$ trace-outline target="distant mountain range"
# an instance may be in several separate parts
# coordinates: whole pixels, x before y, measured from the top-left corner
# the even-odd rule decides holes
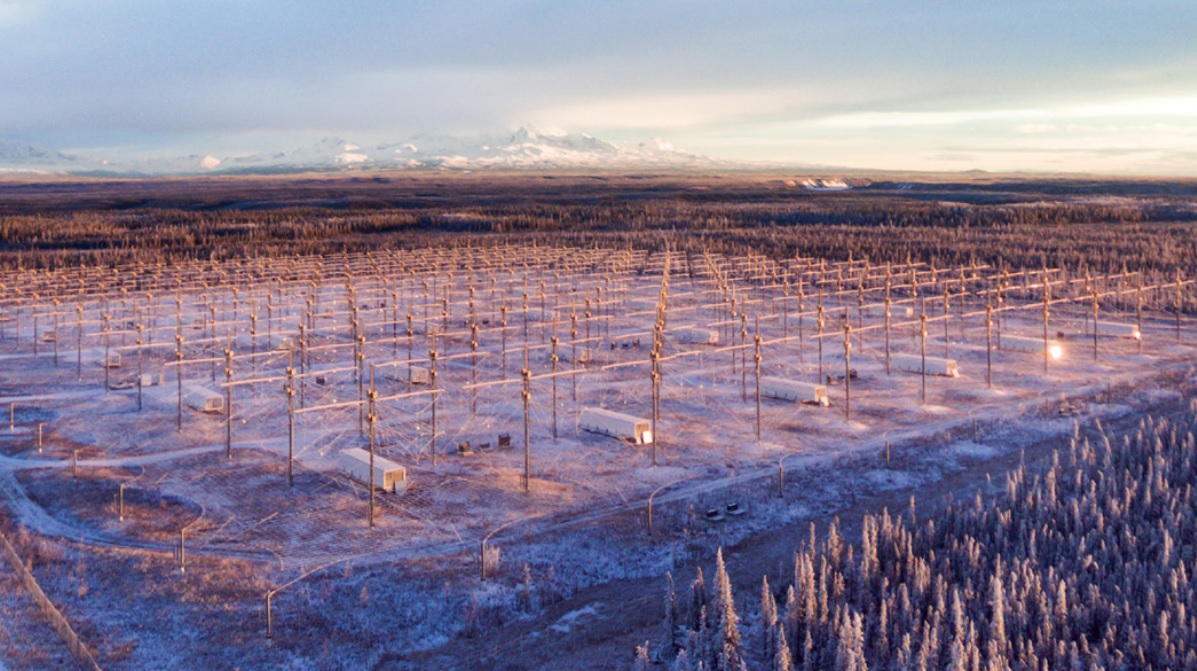
[[[227,156],[202,155],[174,156],[135,156],[105,155],[100,150],[71,153],[0,139],[0,173],[38,173],[150,175],[185,175],[219,173],[274,173],[312,171],[346,171],[371,169],[538,170],[558,170],[588,168],[640,168],[686,170],[744,165],[678,150],[660,138],[633,144],[614,144],[583,133],[542,131],[524,126],[513,133],[489,136],[419,135],[402,142],[366,145],[339,138],[325,138],[312,145],[296,149]]]

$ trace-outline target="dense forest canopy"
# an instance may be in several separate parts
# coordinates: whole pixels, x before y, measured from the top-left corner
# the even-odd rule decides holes
[[[436,245],[564,244],[589,247],[658,248],[789,258],[866,259],[874,263],[918,261],[944,267],[976,262],[1015,269],[1050,266],[1099,273],[1130,271],[1197,274],[1197,184],[1184,181],[1108,181],[1080,179],[1000,179],[850,180],[855,188],[837,192],[813,192],[777,175],[506,175],[425,174],[405,175],[212,178],[205,180],[113,180],[0,183],[0,266],[32,268],[323,254]]]

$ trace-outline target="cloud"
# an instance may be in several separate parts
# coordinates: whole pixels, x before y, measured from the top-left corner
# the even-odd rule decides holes
[[[952,143],[1006,143],[1026,138],[1130,133],[1151,142],[1180,132],[1150,126],[1192,127],[1197,106],[1197,13],[1175,0],[1141,0],[1132,7],[1119,0],[1009,0],[1003,3],[950,3],[939,0],[829,2],[766,0],[735,4],[704,0],[561,2],[557,0],[410,1],[348,0],[343,3],[224,0],[182,4],[155,0],[0,0],[0,135],[26,133],[76,142],[183,142],[309,135],[400,137],[414,132],[493,131],[527,121],[605,136],[662,135],[687,148],[709,147],[744,157],[897,162],[992,155],[945,149]]]

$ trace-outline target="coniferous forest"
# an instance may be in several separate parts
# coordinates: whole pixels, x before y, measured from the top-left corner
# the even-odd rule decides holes
[[[804,538],[794,556],[792,578],[780,587],[763,580],[759,604],[746,626],[736,612],[722,554],[710,585],[700,571],[684,592],[669,585],[661,646],[636,651],[643,664],[654,651],[680,671],[749,669],[975,671],[1073,669],[1197,669],[1197,619],[1194,615],[1197,523],[1193,492],[1197,479],[1197,414],[1175,419],[1145,418],[1133,434],[1105,436],[1096,444],[1077,438],[1040,473],[1020,467],[1007,476],[1004,493],[995,501],[956,501],[932,519],[920,519],[913,502],[909,510],[864,517],[860,543],[849,542],[832,526],[823,539]]]

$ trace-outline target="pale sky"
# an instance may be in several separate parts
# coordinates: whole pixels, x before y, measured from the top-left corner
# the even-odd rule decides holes
[[[1055,170],[1197,175],[1197,4],[1190,0],[971,0],[607,1],[460,1],[96,0],[0,0],[0,135],[73,150],[99,147],[215,153],[299,146],[333,134],[356,142],[399,141],[418,133],[495,133],[526,124],[585,132],[610,141],[636,141],[659,135],[685,150],[719,157],[869,168],[936,170]]]

